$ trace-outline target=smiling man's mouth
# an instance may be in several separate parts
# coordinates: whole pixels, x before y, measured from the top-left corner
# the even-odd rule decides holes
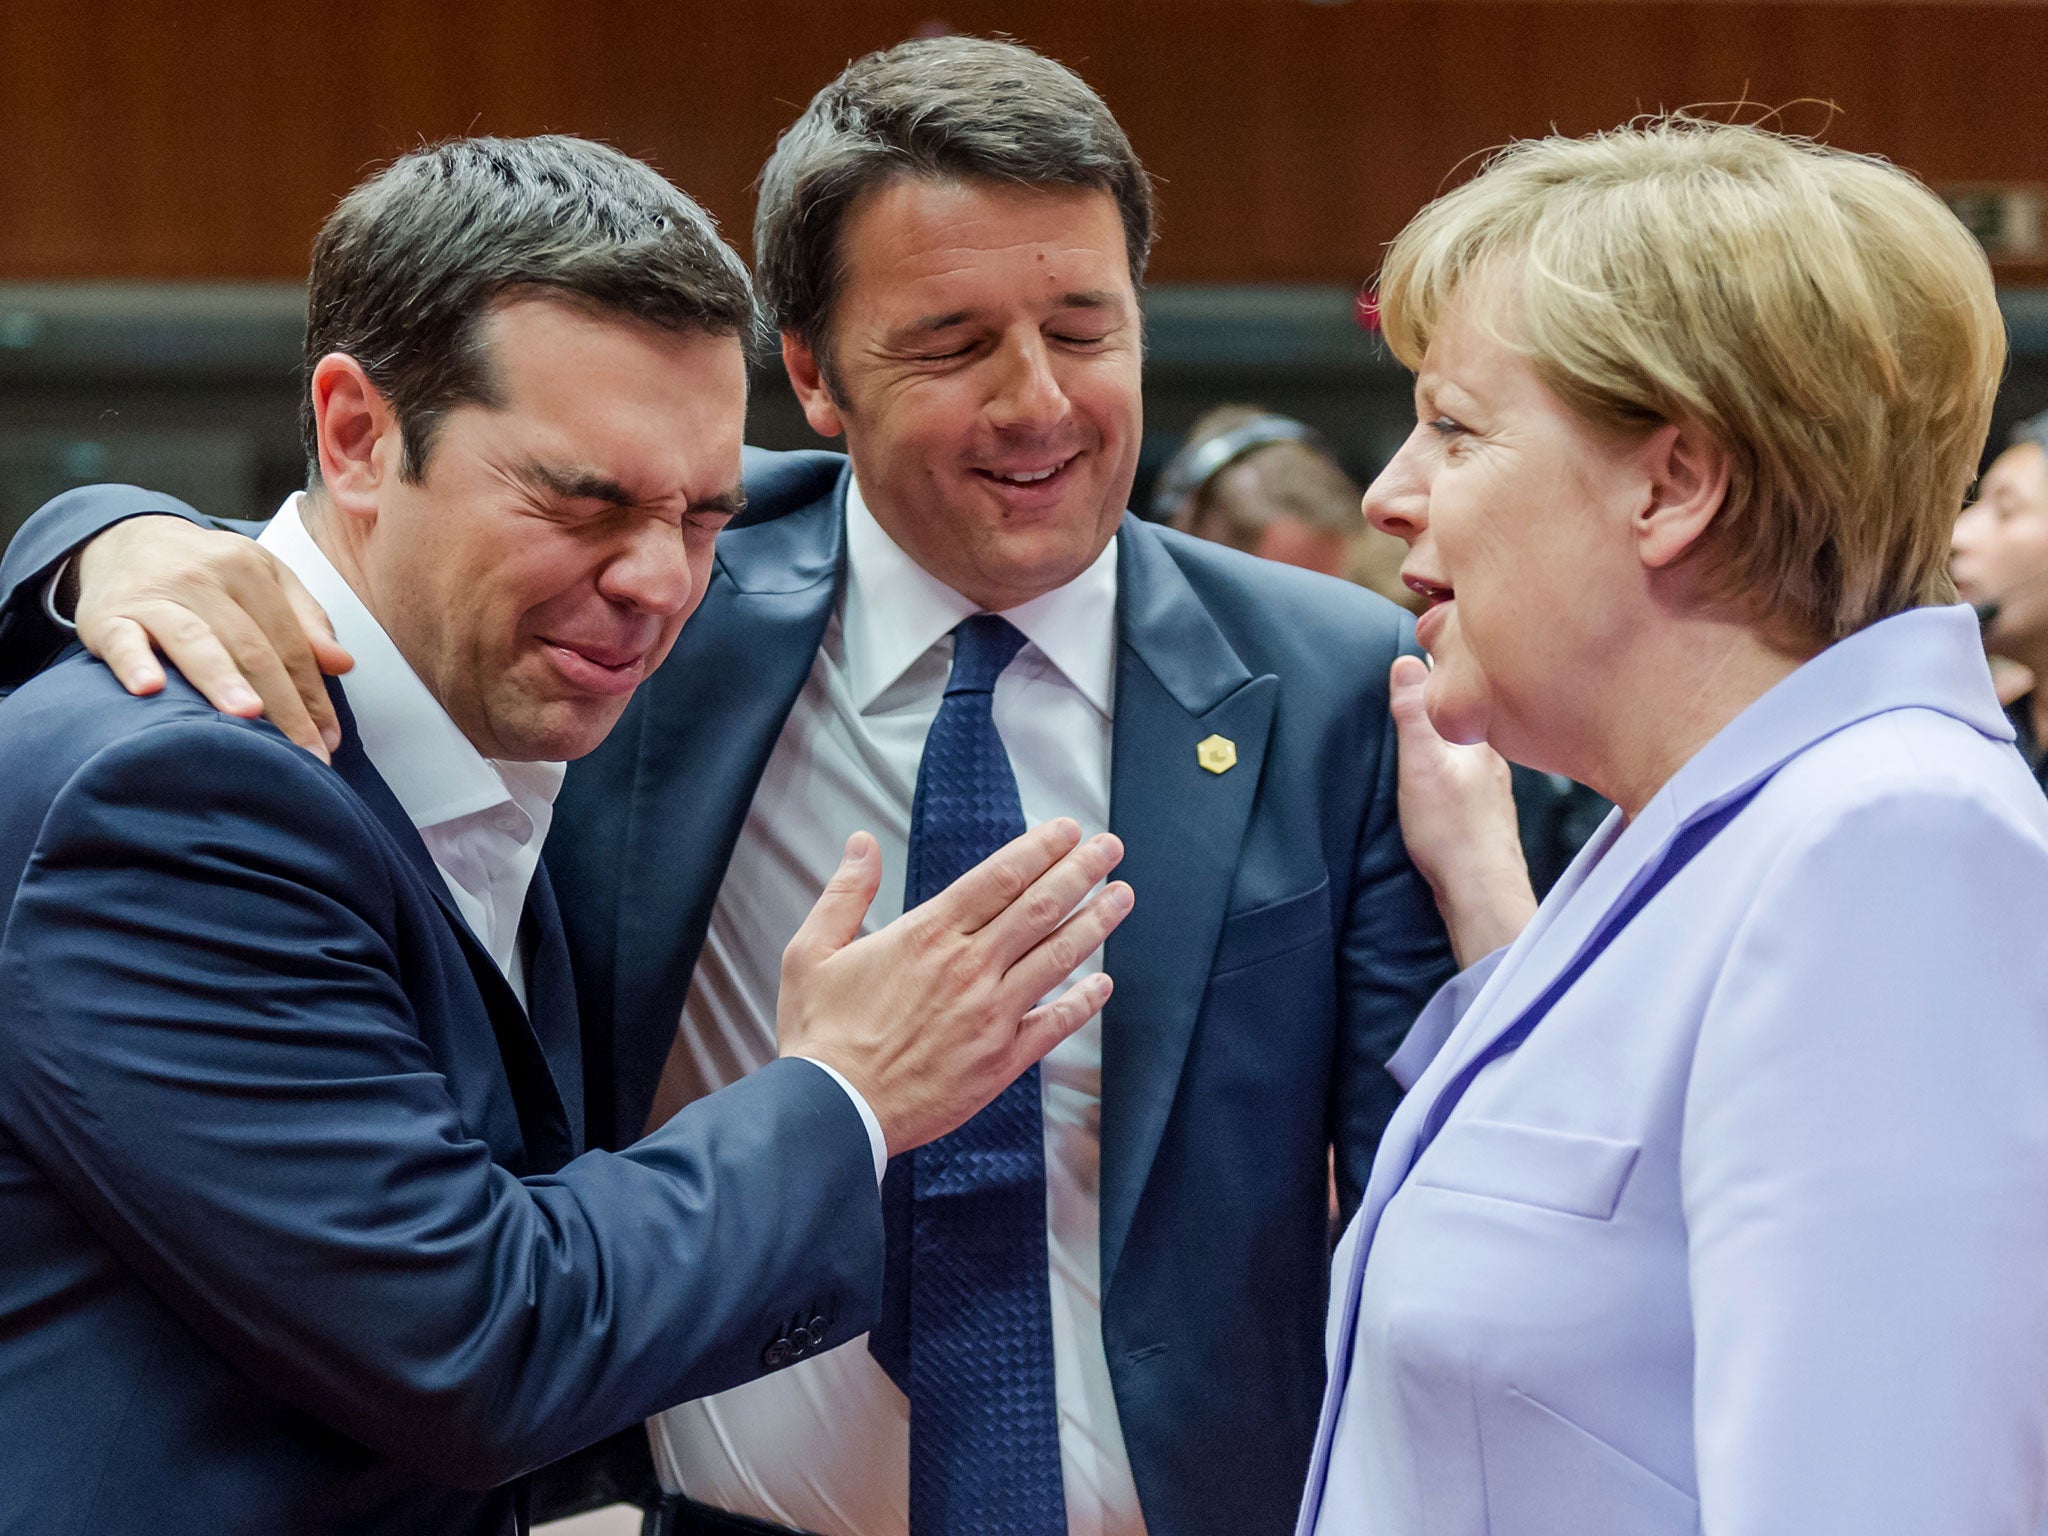
[[[1075,462],[1079,455],[1073,454],[1054,462],[1001,468],[977,468],[975,473],[998,484],[1020,486],[1039,485],[1054,478]]]

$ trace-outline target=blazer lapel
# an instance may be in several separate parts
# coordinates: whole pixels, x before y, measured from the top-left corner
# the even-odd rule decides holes
[[[550,1062],[518,998],[455,904],[440,870],[433,862],[415,826],[359,745],[359,735],[342,686],[331,679],[328,686],[342,732],[342,744],[332,759],[336,771],[369,808],[407,858],[449,924],[483,1000],[512,1093],[525,1152],[525,1172],[551,1171],[573,1156],[578,1143]]]
[[[645,685],[623,851],[612,1021],[613,1124],[592,1130],[608,1146],[639,1137],[677,1027],[719,886],[756,788],[792,706],[810,674],[840,587],[846,478],[843,471],[831,493],[795,512],[723,534],[707,594],[663,666]]]
[[[1119,634],[1112,754],[1110,823],[1127,850],[1118,874],[1136,893],[1135,909],[1106,943],[1105,966],[1116,986],[1104,1015],[1101,1201],[1101,1254],[1104,1292],[1110,1286],[1179,1084],[1261,774],[1280,683],[1273,675],[1251,675],[1151,529],[1127,514],[1119,537]],[[1232,744],[1236,762],[1220,774],[1203,767],[1197,747],[1213,735]]]
[[[521,948],[526,967],[527,1015],[549,1068],[563,1108],[573,1157],[585,1147],[585,1122],[581,1044],[577,1006],[563,924],[544,863],[536,866],[522,919]]]

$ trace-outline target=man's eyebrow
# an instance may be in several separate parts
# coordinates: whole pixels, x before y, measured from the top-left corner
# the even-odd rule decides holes
[[[736,483],[730,487],[714,496],[692,502],[689,509],[693,512],[712,512],[737,516],[743,512],[748,504],[743,485]]]
[[[1056,310],[1085,309],[1107,310],[1124,308],[1123,296],[1112,290],[1076,290],[1060,295],[1052,307]],[[975,318],[975,312],[967,308],[920,317],[904,326],[900,334],[906,337],[922,336],[942,332],[970,322]]]
[[[621,483],[594,470],[552,465],[536,460],[525,460],[514,467],[514,477],[534,489],[563,500],[592,500],[623,507],[637,504],[638,497]]]
[[[515,467],[514,476],[532,488],[564,500],[595,501],[619,508],[628,508],[641,504],[641,499],[620,482],[593,470],[555,466],[535,460],[526,460]],[[737,515],[745,509],[746,497],[742,485],[735,483],[713,496],[690,502],[690,511]]]

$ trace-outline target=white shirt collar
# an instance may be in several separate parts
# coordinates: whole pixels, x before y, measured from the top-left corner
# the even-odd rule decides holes
[[[857,707],[865,712],[908,668],[979,607],[920,566],[880,525],[864,500],[857,478],[849,476],[847,499],[847,569],[842,614],[849,680]],[[1002,614],[1106,719],[1111,716],[1116,655],[1117,545],[1113,539],[1090,566],[1067,583]]]
[[[509,803],[525,815],[524,842],[545,819],[563,779],[564,763],[499,762],[482,757],[419,678],[384,629],[310,535],[301,515],[301,494],[293,494],[268,525],[259,542],[294,573],[328,615],[338,640],[355,658],[355,667],[341,679],[364,751],[417,829],[423,830]]]

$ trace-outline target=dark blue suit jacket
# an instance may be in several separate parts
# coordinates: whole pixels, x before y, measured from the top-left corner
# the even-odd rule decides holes
[[[1292,1529],[1321,1396],[1328,1254],[1327,1153],[1334,1144],[1343,1200],[1354,1203],[1399,1090],[1382,1066],[1451,966],[1447,938],[1399,839],[1386,670],[1413,630],[1395,606],[1343,583],[1255,559],[1127,518],[1119,536],[1119,623],[1110,816],[1138,902],[1105,955],[1117,987],[1104,1023],[1101,1201],[1105,1339],[1123,1434],[1152,1536],[1239,1536]],[[843,572],[844,459],[831,453],[748,454],[748,519],[722,535],[710,588],[670,656],[599,751],[571,767],[547,846],[584,1008],[584,1062],[592,1140],[615,1145],[645,1123],[729,855],[775,741],[813,663]],[[106,523],[141,510],[186,510],[143,492],[103,490],[64,498],[24,529],[19,581]],[[23,588],[0,613],[0,676],[54,642]],[[1195,745],[1214,733],[1235,742],[1238,764],[1219,776],[1199,767]]]
[[[784,1061],[689,1109],[627,1151],[581,1155],[583,1102],[575,1001],[548,880],[537,877],[525,924],[531,1018],[465,927],[405,813],[352,741],[329,770],[267,726],[222,718],[174,677],[165,699],[128,699],[104,670],[77,652],[0,702],[0,889],[10,896],[0,960],[0,1533],[509,1534],[521,1499],[510,1479],[673,1403],[760,1375],[767,1348],[824,1317],[826,1343],[862,1332],[878,1304],[882,1233],[868,1137],[848,1097],[813,1065]]]

